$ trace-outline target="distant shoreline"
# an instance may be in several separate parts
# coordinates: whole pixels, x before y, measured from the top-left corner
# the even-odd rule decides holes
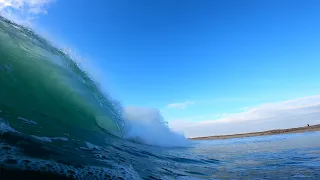
[[[189,138],[191,140],[208,140],[227,139],[237,138],[248,137],[261,136],[274,135],[283,134],[300,133],[307,132],[320,131],[320,124],[316,125],[302,127],[294,128],[283,129],[279,129],[264,131],[260,132],[244,133],[240,134],[224,135],[209,136],[205,137],[201,137]]]

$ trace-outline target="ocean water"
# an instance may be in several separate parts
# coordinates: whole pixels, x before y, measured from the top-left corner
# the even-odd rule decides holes
[[[170,130],[161,116],[156,110],[152,111],[140,108],[124,108],[101,89],[98,82],[94,80],[81,64],[29,29],[18,25],[0,17],[0,179],[8,180],[15,179],[142,179],[314,179],[320,179],[320,132],[307,133],[208,141],[190,141]]]

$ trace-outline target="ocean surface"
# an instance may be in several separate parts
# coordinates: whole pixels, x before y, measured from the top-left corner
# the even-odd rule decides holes
[[[202,179],[320,179],[320,132],[254,137],[224,140],[200,141],[188,141],[181,135],[173,133],[162,118],[156,111],[149,114],[142,109],[135,109],[131,112],[122,107],[120,103],[111,98],[90,75],[82,64],[62,50],[57,48],[45,39],[37,35],[31,30],[0,17],[0,180],[25,179],[121,179],[179,179],[183,180]]]

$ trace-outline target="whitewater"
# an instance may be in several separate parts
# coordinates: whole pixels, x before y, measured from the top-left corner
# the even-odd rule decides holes
[[[189,141],[183,135],[171,131],[166,122],[158,110],[138,107],[124,107],[99,86],[100,82],[93,79],[88,71],[61,49],[57,48],[44,38],[38,35],[32,30],[0,17],[0,157],[1,179],[178,179],[299,179],[303,178],[314,179],[320,179],[320,153],[319,132],[290,135],[284,135],[225,140],[205,141]]]

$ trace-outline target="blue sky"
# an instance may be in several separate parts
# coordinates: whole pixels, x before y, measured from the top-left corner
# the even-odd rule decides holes
[[[320,90],[320,2],[313,0],[306,1],[278,0],[263,1],[247,0],[242,1],[232,0],[217,1],[207,0],[199,1],[183,0],[168,0],[156,1],[142,0],[138,1],[124,0],[118,1],[86,0],[58,0],[46,6],[48,12],[33,20],[34,27],[42,27],[52,37],[76,50],[81,56],[86,57],[99,68],[103,75],[100,81],[107,86],[109,91],[126,106],[140,106],[160,109],[164,117],[169,121],[181,120],[192,121],[213,120],[221,118],[229,114],[239,113],[265,103],[282,101],[319,94]]]

